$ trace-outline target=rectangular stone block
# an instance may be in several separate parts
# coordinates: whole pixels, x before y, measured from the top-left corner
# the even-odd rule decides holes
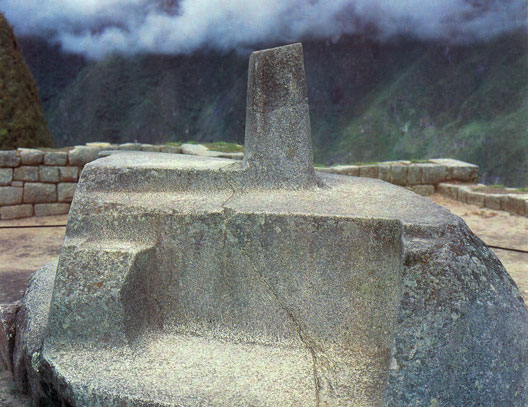
[[[378,178],[379,170],[378,166],[376,165],[361,165],[363,166],[359,166],[359,176],[362,177],[374,178]]]
[[[473,191],[469,191],[467,195],[467,203],[470,204],[476,205],[480,207],[484,207],[485,195],[485,194]]]
[[[59,171],[60,181],[62,182],[66,181],[67,182],[75,182],[78,180],[79,172],[79,167],[59,167]]]
[[[38,166],[20,166],[22,167],[15,168],[14,171],[14,180],[17,181],[27,181],[31,182],[32,181],[34,182],[39,180],[38,170]]]
[[[420,164],[422,175],[422,184],[432,184],[434,185],[445,181],[447,177],[447,171],[445,166],[433,164]]]
[[[22,165],[38,165],[42,163],[44,154],[42,151],[35,149],[18,148],[20,149],[17,149]]]
[[[44,165],[58,166],[65,165],[66,165],[68,158],[68,153],[66,152],[47,152],[44,156]]]
[[[466,182],[470,182],[474,183],[478,182],[478,177],[479,167],[475,165],[470,165],[466,166],[458,166],[452,167],[451,172],[452,172],[451,177],[454,180]]]
[[[382,180],[387,182],[391,182],[391,175],[390,166],[388,165],[379,165],[378,168],[378,178]]]
[[[390,166],[391,174],[391,181],[390,181],[392,184],[404,186],[407,185],[407,166],[405,165],[392,165]]]
[[[488,208],[498,210],[502,210],[504,205],[503,202],[506,198],[506,196],[505,195],[497,194],[486,194],[486,196],[484,202],[485,207]]]
[[[48,204],[34,204],[34,213],[36,217],[59,215],[68,214],[70,208],[70,204],[66,203],[52,203]]]
[[[141,149],[141,144],[137,143],[125,143],[119,145],[119,150],[134,151],[140,151]]]
[[[16,187],[22,187],[24,183],[23,181],[12,181],[11,184],[11,186]]]
[[[525,200],[523,196],[518,194],[508,194],[503,202],[503,209],[510,213],[525,216]]]
[[[59,174],[59,167],[47,166],[40,166],[39,169],[39,181],[42,182],[46,182],[55,183],[59,182],[60,179]]]
[[[71,165],[78,166],[83,166],[88,163],[97,159],[98,154],[101,150],[100,148],[92,147],[87,147],[79,146],[81,147],[76,147],[69,152],[68,158]]]
[[[420,166],[413,164],[412,164],[408,166],[407,171],[407,185],[417,185],[422,183],[422,171]]]
[[[12,182],[13,178],[13,169],[11,168],[0,168],[0,186],[3,186],[8,185]]]
[[[77,183],[59,183],[57,187],[58,199],[59,202],[71,202],[73,198]]]
[[[17,167],[20,163],[20,159],[17,155],[16,150],[10,150],[6,151],[0,151],[0,167]]]
[[[454,184],[443,183],[439,183],[441,184],[438,184],[438,191],[441,195],[446,196],[452,199],[457,200],[458,200],[458,194],[459,186]]]
[[[162,145],[160,151],[166,153],[181,154],[182,151],[181,146],[176,146]]]
[[[160,145],[142,144],[141,147],[141,151],[150,152],[159,152],[161,151],[161,147]]]
[[[25,203],[40,203],[57,202],[57,189],[55,184],[36,183],[25,183],[24,188],[23,199]]]
[[[22,205],[8,206],[4,206],[0,207],[0,219],[4,220],[24,218],[33,216],[33,204],[20,204]]]
[[[457,196],[457,200],[464,203],[467,203],[468,196],[470,191],[468,187],[458,187]]]
[[[406,189],[410,190],[421,196],[429,196],[435,193],[435,189],[434,185],[410,185],[412,186],[407,186]]]
[[[19,187],[5,186],[7,187],[0,187],[0,206],[7,205],[14,205],[22,203],[23,188]]]

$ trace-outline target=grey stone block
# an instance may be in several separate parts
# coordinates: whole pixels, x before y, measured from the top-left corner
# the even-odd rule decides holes
[[[163,147],[159,145],[145,144],[141,144],[141,151],[152,152],[161,152],[161,147]]]
[[[485,207],[488,208],[496,210],[502,210],[504,206],[503,202],[506,200],[506,196],[505,196],[501,194],[486,194],[484,202]]]
[[[16,331],[16,315],[20,307],[20,302],[19,301],[9,304],[0,304],[0,367],[3,366],[7,371],[13,372],[13,353]],[[2,208],[0,208],[1,213]]]
[[[41,150],[34,149],[19,148],[17,150],[21,160],[21,165],[40,165],[43,161],[44,154]]]
[[[42,182],[56,183],[59,182],[60,178],[59,173],[59,167],[49,166],[40,166],[39,169],[39,181]]]
[[[470,165],[466,166],[460,166],[452,167],[452,171],[451,178],[454,180],[465,182],[470,182],[474,183],[478,182],[479,167],[475,165]]]
[[[34,182],[39,180],[38,167],[36,166],[20,166],[22,167],[15,168],[14,171],[14,180],[19,181],[32,181]]]
[[[468,199],[469,191],[470,193],[470,188],[468,187],[462,186],[458,186],[457,189],[457,200],[464,203],[467,203]]]
[[[12,181],[11,184],[11,186],[16,187],[22,187],[24,183],[23,181]]]
[[[59,171],[60,181],[63,182],[75,182],[78,180],[79,172],[79,168],[74,166],[69,166],[65,167],[59,167]]]
[[[524,216],[525,214],[525,201],[522,195],[514,194],[508,194],[503,202],[503,209],[510,213],[519,215]]]
[[[36,217],[50,216],[68,214],[70,207],[70,203],[50,203],[46,204],[34,204],[34,213]]]
[[[56,202],[57,198],[56,185],[54,184],[36,183],[25,183],[24,188],[23,199],[25,203],[41,203]]]
[[[125,143],[119,145],[119,150],[132,151],[140,151],[141,149],[141,144],[137,143]]]
[[[0,219],[4,220],[13,219],[24,218],[33,216],[33,204],[22,204],[20,205],[8,206],[4,206],[0,207]]]
[[[434,185],[410,185],[412,186],[407,186],[406,189],[410,190],[419,195],[424,196],[429,196],[434,194],[435,193],[435,189]]]
[[[338,165],[340,166],[335,166],[327,168],[323,167],[319,167],[318,166],[317,171],[321,172],[337,174],[341,175],[354,176],[359,176],[360,174],[360,167],[355,165]]]
[[[8,185],[12,182],[13,178],[13,169],[11,168],[0,168],[0,186],[3,186]]]
[[[181,148],[182,154],[196,155],[203,156],[207,156],[210,151],[207,147],[200,144],[189,144],[185,143],[187,144],[182,144]]]
[[[161,152],[168,153],[179,154],[183,153],[182,152],[181,146],[180,146],[165,145],[161,146]]]
[[[74,194],[77,184],[75,183],[60,183],[57,185],[58,201],[61,202],[71,202],[73,198]]]
[[[419,164],[422,172],[422,184],[432,184],[434,185],[446,181],[447,175],[447,171],[446,167],[442,165],[430,164]]]
[[[390,166],[391,172],[391,181],[389,181],[393,184],[402,186],[407,185],[407,165],[392,165]]]
[[[85,146],[95,148],[102,150],[108,150],[118,148],[118,146],[117,144],[113,144],[106,142],[89,142],[85,144],[87,145]]]
[[[458,194],[459,186],[454,184],[443,183],[439,183],[441,184],[438,184],[438,192],[442,195],[446,196],[454,200],[458,200]]]
[[[3,186],[5,187],[0,187],[0,205],[14,205],[18,204],[22,202],[23,188],[19,187],[7,186]]]
[[[390,166],[388,165],[378,165],[378,178],[382,180],[387,182],[391,182],[391,175]]]
[[[100,148],[92,147],[86,147],[80,146],[76,147],[70,151],[68,156],[70,165],[77,166],[83,166],[88,163],[97,159],[98,154],[101,150]]]
[[[43,163],[46,165],[53,166],[61,166],[66,165],[66,164],[68,160],[68,153],[66,152],[48,152],[44,154],[44,159]]]
[[[0,167],[17,167],[20,163],[20,157],[17,156],[17,154],[16,150],[1,151],[0,149]]]
[[[373,178],[378,178],[379,170],[378,166],[376,165],[362,165],[360,166],[359,167],[359,175],[360,177]]]
[[[418,185],[422,183],[422,170],[420,166],[415,164],[411,164],[408,166],[407,173],[407,185]]]
[[[485,197],[486,195],[482,193],[470,190],[467,195],[467,198],[466,203],[476,205],[480,207],[484,207]]]

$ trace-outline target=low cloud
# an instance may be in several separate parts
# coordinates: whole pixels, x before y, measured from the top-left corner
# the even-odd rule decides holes
[[[257,44],[289,42],[310,38],[324,38],[335,40],[346,34],[362,33],[386,42],[401,35],[453,44],[468,43],[487,40],[507,32],[525,28],[527,23],[527,0],[334,0],[329,2],[324,0],[227,0],[223,1],[199,0],[40,0],[37,7],[34,0],[3,0],[0,7],[19,35],[37,35],[59,44],[66,51],[82,54],[96,59],[110,53],[130,54],[148,52],[171,54],[188,53],[204,46],[221,50],[250,49]]]

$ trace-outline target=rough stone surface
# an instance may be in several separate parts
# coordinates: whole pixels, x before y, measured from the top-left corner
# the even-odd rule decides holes
[[[46,165],[55,166],[61,166],[66,165],[66,164],[68,160],[68,153],[66,152],[48,152],[44,154],[44,159],[43,163]]]
[[[20,166],[22,167],[15,168],[14,171],[14,180],[19,181],[39,181],[38,168],[37,166]]]
[[[13,355],[13,366],[15,382],[18,388],[26,393],[30,393],[36,405],[47,405],[43,403],[39,404],[40,400],[44,400],[52,406],[55,400],[50,399],[49,388],[46,396],[41,386],[42,381],[39,370],[40,356],[47,326],[47,310],[50,304],[57,262],[46,265],[30,277],[26,291],[16,318],[16,334]]]
[[[59,167],[59,171],[60,181],[63,182],[75,182],[78,180],[79,172],[79,168],[77,167]]]
[[[363,177],[374,178],[378,178],[379,169],[377,165],[364,165],[359,167],[359,176]]]
[[[12,181],[11,184],[12,187],[23,187],[23,181]]]
[[[485,196],[487,196],[485,194],[470,190],[467,194],[467,197],[466,202],[469,204],[478,205],[476,206],[484,207]]]
[[[60,183],[57,185],[58,201],[61,202],[71,202],[73,198],[74,194],[77,184],[75,183]]]
[[[391,183],[397,185],[407,185],[407,170],[408,166],[406,165],[392,165],[390,166],[391,172]]]
[[[44,154],[41,150],[34,149],[19,148],[17,150],[21,160],[21,165],[40,165],[43,161]]]
[[[161,146],[157,145],[147,144],[142,144],[141,147],[141,151],[152,152],[161,152]]]
[[[0,151],[0,167],[17,167],[20,163],[20,159],[17,155],[17,154],[16,150],[10,150],[8,151]]]
[[[421,167],[417,165],[410,165],[409,167],[408,165],[407,176],[407,184],[410,185],[417,185],[422,183],[422,174]]]
[[[0,219],[4,220],[24,218],[33,216],[33,205],[29,204],[23,204],[19,205],[9,206],[4,206],[0,207]]]
[[[422,175],[422,184],[431,184],[435,185],[445,180],[447,172],[446,170],[446,166],[434,164],[420,164]]]
[[[390,165],[379,165],[378,168],[378,178],[384,181],[389,182],[391,181],[391,176]]]
[[[503,209],[511,213],[523,216],[525,213],[525,202],[524,198],[520,195],[514,194],[509,194],[504,198],[503,205]]]
[[[489,194],[490,195],[486,195],[484,202],[485,207],[492,209],[499,210],[501,210],[505,207],[504,202],[507,198],[507,197],[500,194],[493,195]]]
[[[20,307],[20,303],[16,302],[11,304],[0,304],[0,365],[12,372],[13,372],[13,352],[15,340],[15,331],[16,315]]]
[[[35,405],[100,406],[352,406],[359,407],[448,406],[527,406],[528,398],[528,312],[517,287],[493,253],[457,217],[423,197],[377,179],[315,173],[303,154],[312,148],[296,146],[290,165],[280,169],[284,151],[274,152],[264,138],[278,139],[279,116],[270,115],[269,128],[251,127],[248,134],[254,138],[243,162],[219,158],[139,152],[116,153],[86,165],[73,202],[60,261],[39,271],[32,280],[17,316],[14,368],[19,385],[31,392]],[[300,81],[299,47],[285,48],[258,55],[251,61],[249,98],[253,125],[277,110],[300,131],[282,133],[289,144],[305,143],[306,119],[300,117],[305,101],[304,70]],[[266,167],[266,154],[275,167]]]
[[[176,154],[180,154],[182,153],[182,149],[181,146],[163,145],[159,147],[161,147],[161,152],[168,153]]]
[[[56,183],[59,182],[60,178],[59,173],[59,167],[51,166],[40,166],[38,169],[38,173],[39,181],[42,182]]]
[[[8,186],[0,187],[0,205],[13,205],[18,204],[22,202],[22,198],[23,188]]]
[[[25,183],[23,188],[24,192],[24,196],[23,199],[25,203],[39,203],[56,202],[57,198],[56,186],[55,184],[33,183]]]
[[[311,131],[302,45],[300,43],[278,48],[255,52],[251,55],[249,63],[244,156],[243,164],[250,169],[247,176],[258,178],[258,182],[271,186],[281,185],[290,188],[314,186],[316,184],[311,143]]]
[[[69,213],[70,205],[67,203],[49,203],[47,204],[34,204],[34,215],[38,217],[47,216],[60,215]]]
[[[360,176],[360,168],[359,166],[351,165],[342,165],[340,166],[335,166],[330,168],[322,167],[318,167],[317,166],[316,171],[326,173],[332,173],[341,175],[356,176]]]
[[[11,168],[0,168],[0,186],[2,186],[9,185],[13,179],[13,169]]]
[[[119,145],[119,150],[130,151],[140,151],[141,149],[141,144],[137,143],[125,143]]]
[[[88,163],[97,159],[98,152],[102,149],[95,147],[89,147],[79,146],[71,150],[68,155],[69,163],[74,166],[83,166]]]
[[[199,144],[182,144],[181,148],[181,152],[184,154],[203,156],[217,156],[219,152],[214,152],[210,151],[207,147]]]
[[[419,195],[424,196],[429,196],[435,193],[435,187],[432,185],[414,185],[406,187],[406,189],[410,190]]]

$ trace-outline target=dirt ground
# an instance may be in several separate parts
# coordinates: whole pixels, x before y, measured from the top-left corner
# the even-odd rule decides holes
[[[52,225],[66,225],[66,215],[42,218],[32,218],[0,222],[0,303],[10,303],[21,297],[26,283],[31,273],[58,256],[65,232],[65,227],[45,227]],[[479,208],[478,206],[464,204],[439,195],[432,195],[431,199],[439,205],[447,207],[455,214],[463,218],[470,228],[487,244],[491,245],[528,251],[528,218],[512,215],[505,212]],[[528,253],[520,253],[497,249],[493,249],[519,287],[528,305]],[[0,407],[26,407],[31,405],[28,398],[18,394],[8,372],[0,368]],[[21,229],[17,226],[36,226]]]

